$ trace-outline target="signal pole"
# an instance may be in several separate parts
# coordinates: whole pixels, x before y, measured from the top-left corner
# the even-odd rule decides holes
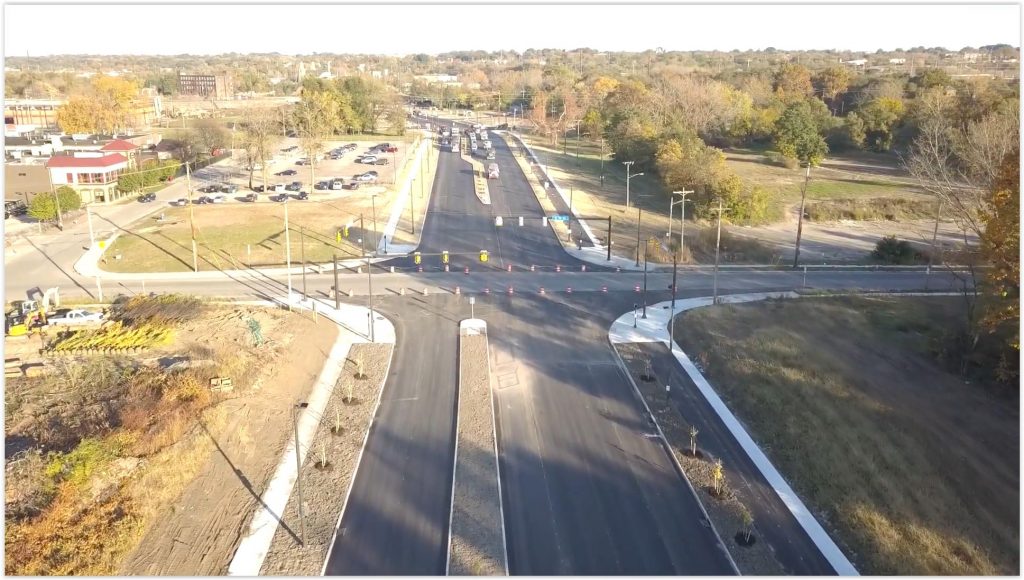
[[[723,202],[720,197],[718,207],[711,210],[717,212],[717,230],[715,256],[714,274],[713,279],[713,304],[717,304],[718,294],[718,278],[719,264],[720,248],[721,226],[722,213],[728,209],[723,207]]]

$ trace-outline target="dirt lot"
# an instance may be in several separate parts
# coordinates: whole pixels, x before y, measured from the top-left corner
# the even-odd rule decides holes
[[[700,309],[677,318],[676,340],[704,370],[712,384],[808,505],[838,533],[838,542],[862,573],[887,575],[1016,574],[1019,570],[1019,404],[998,398],[980,384],[967,384],[941,367],[932,352],[937,337],[957,322],[962,306],[958,298],[860,298],[809,298]]]
[[[359,344],[352,347],[314,439],[309,444],[309,450],[302,468],[304,502],[306,513],[306,545],[300,545],[296,493],[288,503],[261,571],[262,575],[312,576],[319,575],[323,566],[359,460],[365,438],[389,367],[393,345],[383,344]],[[358,361],[362,362],[363,377],[357,377]]]
[[[221,575],[291,432],[288,405],[310,390],[337,335],[337,327],[277,309],[209,306],[203,317],[181,324],[170,344],[134,355],[62,357],[55,364],[57,374],[45,379],[9,381],[5,393],[6,439],[28,449],[13,459],[8,454],[6,506],[6,571],[10,574],[102,574]],[[231,392],[210,393],[207,380],[210,376],[228,376],[234,381]],[[254,347],[249,320],[258,322],[265,343]]]
[[[267,195],[262,195],[257,203],[246,203],[232,199],[225,203],[166,208],[161,222],[158,214],[130,225],[105,253],[102,268],[115,272],[184,272],[192,269],[190,212],[194,217],[200,270],[240,268],[250,264],[254,266],[282,266],[286,264],[284,214],[284,203],[270,202]],[[382,235],[397,195],[396,187],[382,171],[382,181],[375,185],[365,185],[356,190],[314,191],[307,202],[293,199],[288,202],[292,264],[300,264],[304,231],[306,260],[310,262],[329,262],[335,253],[342,259],[360,256],[363,246],[369,251],[376,247],[376,240]],[[422,228],[426,197],[419,197],[421,174],[416,174],[411,190],[417,198],[412,208],[416,213],[417,231]],[[338,176],[352,176],[332,169],[330,164],[351,163],[352,153],[343,161],[324,161],[324,166],[317,169],[317,180]],[[405,210],[398,227],[397,243],[409,242],[409,212]],[[403,148],[398,154],[399,181],[403,182],[412,164],[403,163],[402,157],[407,149]],[[309,180],[308,168],[294,167],[300,174],[289,177],[274,177],[275,181]],[[421,172],[427,194],[437,157],[435,153],[426,171]],[[349,223],[349,236],[338,239],[338,234]],[[212,183],[220,183],[225,179],[219,173],[208,180]],[[243,186],[234,197],[240,198],[248,192]],[[372,168],[392,170],[395,165]],[[359,172],[370,167],[358,165]]]

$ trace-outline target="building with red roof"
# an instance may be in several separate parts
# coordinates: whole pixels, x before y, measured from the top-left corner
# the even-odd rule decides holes
[[[81,196],[84,203],[107,203],[124,197],[129,194],[117,190],[117,182],[120,174],[128,169],[129,159],[121,153],[107,153],[102,152],[78,152],[71,155],[58,155],[50,158],[45,164],[54,187],[69,186],[76,190]]]

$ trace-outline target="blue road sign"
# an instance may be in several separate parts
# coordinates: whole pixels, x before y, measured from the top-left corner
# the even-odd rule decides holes
[[[548,219],[552,221],[569,221],[570,217],[570,216],[566,215],[559,214],[551,216]]]

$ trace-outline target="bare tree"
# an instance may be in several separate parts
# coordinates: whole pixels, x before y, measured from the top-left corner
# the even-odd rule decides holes
[[[260,167],[264,192],[267,188],[268,161],[273,157],[273,150],[279,141],[280,137],[277,133],[279,117],[278,111],[267,109],[248,109],[244,116],[243,121],[245,128],[243,140],[243,153],[245,157],[246,166],[249,171],[249,185],[251,190],[253,175],[256,167]]]

